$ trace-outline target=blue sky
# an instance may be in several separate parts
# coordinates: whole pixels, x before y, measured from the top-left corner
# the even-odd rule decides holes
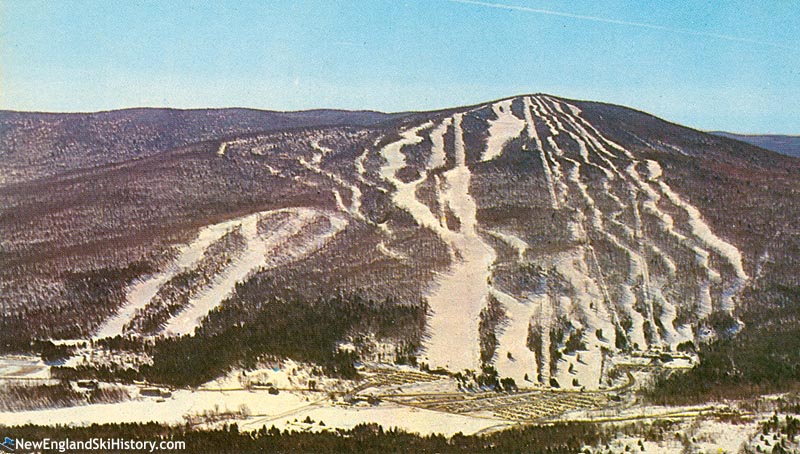
[[[518,0],[475,2],[444,0],[412,1],[138,1],[0,0],[0,109],[52,111],[94,111],[136,106],[203,107],[239,106],[281,110],[327,107],[392,111],[433,109],[469,104],[524,93],[543,92],[566,97],[606,101],[636,107],[673,121],[704,129],[723,129],[740,132],[800,134],[800,7],[795,0],[677,2],[593,0],[560,1]]]

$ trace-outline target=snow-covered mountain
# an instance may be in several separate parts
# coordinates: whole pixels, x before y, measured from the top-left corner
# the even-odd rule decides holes
[[[538,94],[510,98],[469,107],[398,115],[354,114],[278,127],[250,123],[237,130],[236,112],[220,113],[226,127],[206,128],[202,118],[191,124],[198,132],[157,150],[134,151],[169,133],[148,122],[142,140],[137,120],[125,120],[130,134],[104,122],[94,134],[105,138],[110,127],[122,138],[118,158],[111,159],[91,141],[65,143],[63,149],[75,152],[59,172],[60,155],[47,137],[70,137],[68,119],[43,123],[30,114],[1,115],[0,151],[4,170],[0,222],[5,349],[10,350],[32,338],[110,337],[131,334],[172,336],[193,333],[210,310],[225,306],[232,296],[251,303],[264,293],[303,300],[343,291],[400,304],[427,305],[426,332],[412,352],[418,362],[455,371],[493,366],[499,375],[523,383],[593,389],[608,382],[608,357],[618,352],[691,350],[699,343],[741,327],[738,315],[746,290],[770,273],[788,274],[798,242],[784,243],[798,195],[784,211],[770,205],[778,193],[793,187],[800,170],[797,160],[672,124],[626,108]],[[21,149],[31,149],[47,163],[28,159]],[[90,117],[81,128],[94,128]]]

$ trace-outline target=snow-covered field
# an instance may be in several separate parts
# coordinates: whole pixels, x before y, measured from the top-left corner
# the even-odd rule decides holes
[[[213,427],[219,424],[237,422],[242,430],[251,430],[274,426],[281,429],[314,430],[349,429],[360,423],[378,423],[387,428],[393,427],[424,434],[440,433],[450,435],[460,432],[468,434],[507,423],[501,420],[473,416],[444,413],[384,402],[369,405],[365,402],[351,404],[343,402],[341,397],[330,399],[329,392],[343,393],[353,387],[353,383],[322,378],[310,375],[311,367],[288,360],[270,367],[248,371],[238,370],[193,390],[185,389],[173,390],[171,397],[159,398],[138,396],[143,386],[127,385],[132,400],[116,403],[87,405],[76,407],[54,408],[20,412],[0,412],[0,425],[38,424],[43,425],[81,425],[153,421],[177,425],[190,421],[198,427]],[[13,372],[17,366],[35,363],[30,359],[5,358],[1,363],[4,371]],[[320,391],[308,391],[309,380],[313,380]],[[265,383],[280,389],[277,395],[270,393]],[[313,424],[302,423],[307,418],[314,420]]]
[[[50,373],[49,368],[39,357],[24,355],[7,355],[0,357],[0,378],[5,379],[19,378],[26,379],[45,379],[50,378]]]
[[[160,398],[139,396],[145,385],[127,385],[128,392],[134,398],[123,402],[17,412],[0,412],[0,425],[19,425],[26,424],[83,426],[93,424],[155,421],[175,425],[190,423],[196,428],[208,428],[236,422],[241,430],[257,430],[264,426],[303,431],[323,431],[352,428],[361,423],[376,423],[386,428],[396,428],[420,434],[441,434],[448,436],[500,430],[517,425],[519,421],[503,418],[495,411],[483,411],[480,403],[467,412],[451,412],[422,408],[424,396],[448,400],[459,393],[452,378],[425,375],[407,365],[364,370],[364,381],[358,383],[322,378],[311,374],[312,366],[291,361],[284,361],[252,370],[238,370],[193,390],[181,389],[173,390],[171,396]],[[591,452],[623,452],[626,447],[644,445],[646,452],[675,452],[690,444],[696,452],[736,452],[744,444],[770,443],[758,440],[760,422],[772,417],[768,407],[758,414],[741,413],[741,418],[724,418],[740,411],[737,402],[706,405],[670,407],[666,406],[628,405],[585,409],[555,415],[547,421],[591,421],[613,424],[641,421],[674,421],[675,425],[662,442],[645,441],[634,436],[621,435],[607,445],[585,447]],[[527,402],[536,402],[536,394],[462,393],[464,401],[477,398],[488,399],[486,405],[501,409],[509,405],[503,399],[533,399],[519,401],[520,408]],[[20,366],[35,365],[35,359],[7,357],[1,363],[6,374]],[[392,382],[393,376],[410,376],[408,383]],[[270,393],[266,386],[280,388],[279,394]],[[581,396],[585,394],[557,392],[553,394]],[[367,402],[368,396],[379,396],[375,402]],[[313,378],[315,391],[307,390]],[[355,396],[355,400],[345,401],[346,395]]]
[[[308,405],[310,397],[297,393],[282,393],[276,396],[269,394],[266,390],[250,392],[245,390],[221,392],[178,390],[173,392],[171,397],[159,403],[156,398],[143,397],[121,403],[101,404],[20,412],[0,412],[0,424],[9,425],[33,424],[52,425],[60,424],[75,425],[155,421],[171,424],[183,424],[185,415],[195,415],[211,412],[236,412],[245,407],[253,414],[275,415]]]

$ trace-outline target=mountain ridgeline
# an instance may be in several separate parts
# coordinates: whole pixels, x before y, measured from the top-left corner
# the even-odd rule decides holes
[[[715,130],[712,134],[737,140],[772,151],[789,156],[800,158],[800,136],[782,135],[755,135],[737,134]]]
[[[595,389],[610,383],[610,357],[623,352],[690,352],[733,339],[794,333],[798,327],[797,277],[800,273],[800,196],[797,192],[800,160],[680,126],[625,107],[539,95],[520,96],[464,108],[402,114],[331,111],[279,113],[238,109],[205,111],[139,110],[89,114],[0,113],[0,300],[3,312],[0,345],[6,351],[25,350],[34,339],[94,339],[133,336],[225,335],[254,320],[266,328],[274,321],[290,340],[294,329],[276,316],[290,317],[283,300],[325,309],[327,323],[336,332],[313,347],[333,353],[339,343],[354,343],[358,357],[379,361],[409,361],[455,372],[490,367],[519,384]],[[348,304],[349,324],[336,321],[329,301],[346,299],[357,294],[358,304]],[[260,353],[292,356],[299,349],[282,344],[281,350]],[[786,362],[798,361],[800,353],[789,351]],[[298,334],[296,343],[316,342]]]

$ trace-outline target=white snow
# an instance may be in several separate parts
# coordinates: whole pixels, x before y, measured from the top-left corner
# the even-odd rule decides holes
[[[525,254],[528,248],[528,244],[516,235],[495,230],[489,230],[488,233],[502,241],[515,250],[517,254],[517,260],[520,262],[524,262],[525,258]]]
[[[48,409],[20,412],[0,412],[0,425],[20,425],[28,423],[46,425],[82,425],[112,423],[145,422],[154,421],[177,425],[184,422],[184,415],[198,414],[207,411],[236,411],[243,406],[247,406],[252,414],[267,415],[277,415],[289,409],[296,409],[309,405],[303,395],[284,392],[276,396],[264,391],[251,392],[246,390],[217,392],[203,391],[175,390],[171,397],[162,402],[157,402],[153,399],[145,398],[109,404],[97,404],[74,407]]]
[[[663,175],[663,171],[660,165],[657,161],[650,160],[646,160],[646,162],[648,173],[648,180],[653,181],[658,179]]]
[[[337,208],[338,209],[343,212],[348,212],[348,208],[344,206],[343,200],[341,196],[341,194],[337,189],[333,189],[332,192],[333,193]]]
[[[328,399],[328,390],[345,391],[347,382],[337,383],[330,379],[314,377],[322,391],[313,392],[285,389],[306,387],[311,376],[309,367],[288,360],[273,369],[260,369],[242,374],[238,371],[194,390],[179,389],[172,392],[172,396],[161,401],[153,398],[140,397],[122,402],[19,412],[0,412],[0,425],[20,425],[24,424],[86,426],[91,424],[159,422],[177,426],[185,423],[188,417],[200,423],[200,427],[214,427],[222,422],[203,422],[203,414],[231,413],[225,423],[236,422],[242,430],[256,430],[263,426],[287,429],[320,431],[340,428],[349,429],[361,423],[378,423],[387,429],[395,427],[411,432],[426,434],[440,433],[449,436],[459,432],[470,434],[487,429],[511,425],[507,421],[477,416],[452,414],[404,406],[385,401],[375,406],[366,404],[350,405]],[[261,382],[267,381],[282,391],[276,396],[262,388],[242,389],[242,381],[248,382],[252,379]],[[137,395],[140,387],[130,386],[131,395]],[[314,424],[303,424],[307,416],[313,420]]]
[[[554,101],[556,108],[563,114],[566,121],[575,131],[577,135],[567,130],[569,135],[573,137],[578,142],[582,149],[586,154],[590,150],[594,151],[596,156],[607,166],[607,170],[614,172],[605,174],[613,179],[614,175],[622,176],[617,168],[609,158],[614,158],[614,155],[606,149],[598,138],[588,132],[582,125],[583,123],[579,117],[565,113],[558,102]],[[569,106],[571,111],[573,106]]]
[[[634,159],[633,155],[626,149],[615,142],[602,135],[592,124],[584,119],[581,115],[581,111],[576,107],[572,105],[568,104],[567,105],[573,113],[573,116],[590,130],[591,130],[593,136],[598,138],[613,148],[623,153],[624,156],[629,159]]]
[[[387,257],[398,260],[405,260],[407,257],[403,254],[387,247],[382,240],[377,246],[377,250]]]
[[[312,158],[312,164],[319,166],[323,158],[329,154],[330,154],[334,151],[327,147],[322,146],[317,142],[311,142],[311,146],[316,152]]]
[[[357,177],[361,182],[367,184],[371,184],[365,177],[366,173],[366,169],[364,164],[369,155],[369,149],[365,148],[363,152],[356,158],[354,162],[355,168],[357,172]]]
[[[574,372],[570,375],[567,363],[559,364],[557,378],[562,387],[572,387],[572,379],[577,378],[581,387],[585,386],[588,389],[597,389],[600,383],[602,359],[602,348],[613,348],[614,343],[615,329],[612,319],[611,309],[604,304],[602,292],[597,283],[590,275],[583,248],[578,248],[569,253],[565,253],[556,264],[556,270],[570,284],[574,293],[571,299],[573,307],[578,310],[577,317],[568,312],[568,317],[574,325],[583,325],[584,331],[582,337],[588,350],[580,351],[581,362],[569,356],[564,357],[565,361],[572,364]],[[604,341],[600,341],[596,335],[597,330],[602,330]]]
[[[466,156],[461,125],[463,114],[457,114],[451,119],[454,133],[455,166],[443,174],[445,190],[440,194],[440,201],[447,205],[460,222],[459,230],[454,232],[441,223],[441,217],[434,214],[429,207],[416,198],[416,188],[428,175],[427,171],[418,179],[409,183],[402,182],[396,175],[405,165],[405,155],[401,152],[404,146],[419,143],[424,139],[417,134],[422,130],[433,126],[430,122],[401,132],[401,139],[384,147],[381,151],[386,163],[380,170],[380,175],[395,186],[396,190],[392,195],[393,202],[399,207],[409,212],[419,225],[430,228],[447,244],[455,261],[450,270],[438,276],[433,287],[427,295],[432,314],[429,320],[428,330],[429,336],[424,345],[423,361],[434,367],[443,367],[456,371],[466,369],[477,370],[479,363],[479,340],[478,327],[480,310],[488,303],[490,267],[495,259],[495,251],[481,239],[477,231],[477,207],[469,192],[471,173],[466,164]],[[442,152],[434,151],[435,158],[430,162],[434,165],[442,163]],[[440,125],[431,135],[438,138],[445,129]],[[439,150],[443,142],[435,138],[434,147]]]
[[[734,280],[724,289],[719,310],[731,313],[734,307],[733,297],[743,288],[748,278],[743,268],[741,253],[736,247],[716,236],[702,218],[699,210],[685,201],[663,181],[659,181],[659,186],[663,194],[675,205],[683,209],[689,217],[689,223],[693,234],[727,261],[734,271],[735,275]]]
[[[397,172],[405,167],[405,155],[401,152],[404,146],[420,143],[424,138],[418,136],[418,132],[431,127],[432,123],[426,123],[401,133],[401,139],[386,146],[381,150],[381,154],[387,163],[379,169],[381,177],[394,185],[396,190],[392,195],[393,202],[400,208],[408,211],[421,226],[428,227],[443,236],[450,230],[443,229],[438,218],[431,211],[429,207],[416,198],[416,189],[426,176],[425,174],[419,179],[409,183],[405,183],[396,177]]]
[[[263,262],[266,251],[264,243],[258,240],[258,214],[245,218],[241,224],[243,234],[247,242],[247,247],[244,253],[234,261],[232,265],[225,269],[221,275],[215,277],[211,287],[205,290],[199,298],[195,298],[189,303],[188,307],[170,321],[165,331],[176,335],[192,334],[200,319],[204,316],[231,293],[236,283],[242,281]]]
[[[528,332],[531,318],[539,312],[540,305],[547,304],[545,295],[532,295],[527,299],[519,300],[494,288],[491,293],[503,306],[506,310],[507,321],[503,330],[497,337],[497,346],[494,364],[499,376],[513,378],[519,387],[525,387],[536,381],[538,368],[536,354],[527,347]],[[526,374],[529,381],[525,381]]]
[[[493,104],[492,109],[497,119],[489,120],[489,135],[486,143],[486,147],[481,156],[481,161],[488,161],[496,158],[502,155],[503,147],[511,140],[519,136],[525,126],[525,121],[520,119],[513,114],[511,107],[513,99],[507,99]]]
[[[227,267],[221,275],[215,277],[211,284],[190,301],[188,307],[169,322],[166,331],[176,334],[190,334],[204,315],[228,296],[236,284],[261,267],[269,264],[276,266],[290,259],[295,259],[320,247],[333,235],[344,228],[346,220],[332,214],[304,208],[291,208],[257,213],[206,227],[201,230],[196,240],[182,248],[175,262],[163,271],[131,286],[127,294],[127,303],[96,332],[95,338],[112,337],[122,333],[123,326],[129,322],[139,309],[145,307],[163,285],[179,272],[196,264],[210,245],[232,229],[241,226],[247,242],[246,250]],[[320,217],[329,218],[332,228],[304,244],[298,251],[278,251],[285,241],[300,232],[302,228]],[[293,217],[287,222],[279,223],[276,229],[263,238],[258,234],[257,223],[260,218],[277,212],[289,212]],[[272,263],[267,260],[267,253],[282,257],[281,261]]]
[[[243,281],[253,272],[263,267],[273,267],[301,257],[321,247],[331,237],[343,229],[347,223],[344,219],[332,214],[327,214],[307,208],[296,208],[277,211],[291,212],[292,216],[288,222],[281,223],[263,239],[258,233],[257,225],[260,217],[267,212],[257,214],[244,218],[241,225],[247,242],[247,248],[243,255],[235,260],[223,273],[215,278],[211,287],[202,292],[200,296],[191,300],[187,308],[171,319],[165,329],[165,333],[177,335],[192,334],[204,316],[224,299],[231,294],[237,282]],[[328,217],[331,227],[325,232],[308,239],[296,250],[286,249],[286,240],[300,233],[302,229],[321,217]],[[283,260],[274,260],[277,256]]]
[[[398,428],[409,432],[423,434],[440,434],[451,436],[459,432],[467,436],[486,429],[513,425],[510,423],[495,419],[433,411],[419,408],[402,406],[389,403],[381,403],[380,405],[356,407],[333,405],[323,405],[311,406],[281,418],[272,418],[266,421],[257,419],[239,424],[241,428],[250,430],[273,425],[282,430],[286,429],[319,431],[325,429],[350,429],[361,423],[376,423],[386,428]],[[310,417],[315,423],[310,425],[301,423],[306,417]],[[319,426],[319,421],[325,422],[325,427]],[[293,423],[296,418],[299,423]]]
[[[446,157],[444,147],[444,136],[449,128],[452,124],[452,118],[447,117],[439,125],[434,128],[430,136],[432,143],[431,155],[429,160],[428,167],[430,169],[436,169],[440,167],[444,167],[446,163]]]
[[[449,237],[449,244],[461,258],[447,273],[439,277],[436,288],[428,296],[432,314],[429,320],[429,336],[425,343],[424,361],[435,367],[441,366],[451,370],[477,369],[479,364],[480,346],[478,328],[480,311],[488,302],[490,267],[495,261],[495,251],[481,239],[477,231],[477,207],[469,192],[471,173],[466,164],[466,156],[461,125],[462,115],[456,114],[453,119],[455,139],[455,167],[444,173],[447,186],[445,197],[451,210],[460,222],[460,231]]]
[[[227,150],[228,146],[233,145],[246,143],[249,141],[246,139],[236,139],[238,140],[226,141],[221,142],[216,154],[221,157],[224,156]]]
[[[357,219],[364,220],[364,215],[360,212],[362,192],[359,187],[344,180],[338,175],[321,168],[320,165],[323,155],[333,152],[329,149],[322,149],[319,145],[311,144],[315,149],[322,150],[314,155],[311,162],[306,161],[302,156],[297,159],[302,166],[314,172],[325,176],[340,186],[348,189],[351,194],[350,206],[346,207],[338,190],[334,188],[333,193],[339,210],[350,214]]]
[[[0,357],[0,379],[46,379],[50,378],[50,374],[49,367],[39,357],[26,355],[4,355]]]
[[[316,381],[318,389],[328,391],[344,391],[353,383],[316,375],[312,373],[316,366],[308,363],[299,363],[290,359],[285,359],[277,362],[259,363],[257,368],[250,370],[234,369],[224,376],[204,384],[199,388],[208,391],[222,391],[234,389],[246,389],[258,386],[272,386],[281,390],[306,391],[310,380]]]
[[[547,159],[545,151],[536,129],[531,111],[533,107],[530,97],[524,97],[524,112],[527,135],[534,143],[538,151],[543,168],[546,182],[550,196],[552,209],[558,209],[559,205],[559,201],[555,191],[553,172]]]
[[[158,289],[178,273],[193,266],[202,258],[203,254],[208,247],[227,233],[231,229],[239,225],[243,218],[238,218],[202,228],[197,237],[193,242],[180,248],[178,258],[167,269],[137,282],[129,287],[126,294],[126,303],[96,331],[94,338],[112,337],[122,333],[123,326],[130,322],[138,310],[144,308],[157,293]]]

